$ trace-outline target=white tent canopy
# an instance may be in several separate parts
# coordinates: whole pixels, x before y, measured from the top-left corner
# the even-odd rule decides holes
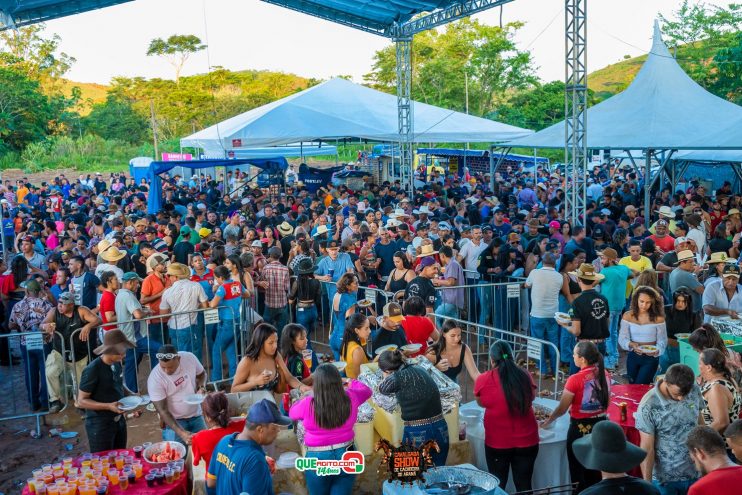
[[[653,46],[646,61],[633,81],[626,90],[588,109],[587,114],[587,147],[593,149],[678,149],[692,150],[715,149],[742,149],[742,128],[738,125],[742,117],[742,107],[711,94],[696,83],[686,74],[671,55],[662,39],[658,25],[655,21]],[[560,122],[532,135],[511,141],[506,145],[516,147],[563,148],[565,141],[565,122]]]
[[[399,141],[396,96],[371,89],[340,78],[335,78],[303,91],[236,116],[181,139],[181,146],[203,148],[208,155],[230,151],[243,147],[264,147],[301,142],[352,137],[377,141]],[[501,142],[529,135],[533,131],[416,102],[414,106],[414,134],[411,141],[430,143]]]

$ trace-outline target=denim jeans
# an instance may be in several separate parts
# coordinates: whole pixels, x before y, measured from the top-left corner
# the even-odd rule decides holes
[[[177,419],[175,420],[181,428],[190,433],[196,433],[206,429],[206,425],[202,416],[195,416],[190,418]],[[162,437],[163,441],[176,441],[185,445],[185,443],[175,432],[175,431],[168,426],[166,426],[162,433]]]
[[[571,358],[574,349],[571,349],[569,353],[569,355],[571,360],[570,367],[570,375],[577,373],[580,370]],[[605,342],[602,342],[597,344],[598,349],[601,354],[605,357],[606,353],[606,346]]]
[[[652,384],[659,365],[659,358],[644,355],[640,355],[634,352],[629,352],[626,365],[627,367],[627,372],[631,384]]]
[[[449,436],[448,427],[445,419],[441,419],[429,425],[415,426],[404,425],[402,443],[411,442],[414,446],[419,447],[428,440],[433,440],[437,442],[440,452],[436,453],[433,449],[430,453],[435,466],[445,466],[449,448]]]
[[[148,324],[148,336],[153,340],[159,342],[169,342],[168,328],[166,323],[162,322],[158,323],[150,322]]]
[[[668,344],[664,353],[660,357],[660,373],[664,374],[669,367],[673,364],[679,363],[680,361],[679,346],[672,347]]]
[[[607,355],[605,364],[607,368],[617,368],[619,361],[619,356],[617,344],[619,326],[622,315],[622,311],[610,311],[610,316],[609,325],[610,335],[606,341],[606,347]]]
[[[450,318],[459,318],[459,313],[458,308],[455,304],[451,303],[442,303],[435,308],[435,313]],[[437,323],[438,327],[441,327],[445,319],[446,318],[437,318]]]
[[[207,348],[207,353],[211,352],[213,348],[219,326],[218,324],[213,324],[205,325],[204,316],[204,312],[199,312],[197,315],[197,320],[196,324],[199,328],[204,329],[204,334],[206,341]],[[238,318],[239,318],[239,315],[234,315]]]
[[[280,343],[281,333],[283,328],[288,322],[288,307],[278,308],[271,308],[266,305],[263,315],[264,321],[272,325],[277,329],[279,341]]]
[[[24,377],[28,400],[32,410],[47,409],[49,404],[48,397],[45,364],[46,357],[43,349],[33,349],[27,350],[26,345],[21,345],[20,348],[24,373]]]
[[[307,349],[311,349],[311,340],[313,332],[314,331],[318,316],[318,311],[315,305],[307,307],[297,307],[296,314],[296,323],[302,325],[307,331]]]
[[[234,377],[236,370],[237,360],[235,342],[235,332],[236,326],[234,320],[221,320],[218,325],[218,329],[214,343],[211,350],[212,368],[211,374],[212,376],[212,381],[218,381],[223,379],[222,353],[226,353],[228,365],[228,377]]]
[[[203,327],[199,327],[198,323],[191,326],[180,329],[170,329],[171,343],[175,346],[178,351],[184,351],[191,352],[203,363],[203,348],[204,334]]]
[[[333,329],[333,330],[330,336],[330,346],[333,353],[334,358],[335,362],[340,360],[340,353],[342,345],[343,333],[345,333],[338,330]]]
[[[352,493],[353,485],[356,479],[356,475],[342,472],[338,475],[325,476],[325,475],[320,476],[315,471],[307,470],[305,472],[307,488],[309,495],[349,495]],[[354,450],[354,446],[324,451],[312,451],[311,447],[307,447],[306,457],[322,460],[341,460],[342,457],[346,450]]]
[[[661,495],[686,495],[690,487],[697,480],[688,480],[660,483],[659,481],[653,480],[653,485],[659,490]]]
[[[543,318],[531,316],[530,321],[530,332],[533,337],[551,342],[559,349],[559,327],[554,318]],[[543,375],[547,370],[546,361],[547,354],[551,365],[551,374],[556,375],[558,366],[555,348],[549,346],[543,345],[541,350],[540,371]]]
[[[479,314],[478,323],[481,325],[487,325],[488,320],[492,320],[492,325],[498,328],[502,328],[501,326],[497,326],[496,322],[497,316],[493,316],[493,299],[495,289],[492,285],[485,286],[483,285],[489,283],[480,280],[478,284],[484,286],[482,287],[477,288],[475,301],[478,299],[479,305]],[[479,328],[479,343],[484,343],[486,338],[491,337],[485,334],[485,330]],[[471,301],[470,302],[470,307],[474,307]],[[470,322],[474,319],[470,317]]]
[[[152,340],[147,337],[142,337],[137,340],[134,349],[127,350],[124,362],[124,377],[127,388],[133,392],[138,392],[137,371],[139,365],[144,355],[149,354],[150,362],[150,366],[153,367],[157,365],[157,361],[156,354],[161,345],[160,342]]]

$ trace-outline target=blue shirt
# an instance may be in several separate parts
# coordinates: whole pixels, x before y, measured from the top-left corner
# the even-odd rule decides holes
[[[599,272],[606,277],[600,284],[600,292],[607,298],[610,311],[620,311],[624,308],[626,300],[626,283],[631,274],[629,267],[622,265],[613,265],[615,266],[605,267]]]
[[[273,482],[267,462],[262,447],[252,440],[239,440],[235,437],[239,434],[235,433],[222,438],[218,443],[212,455],[207,475],[209,479],[216,480],[216,492],[220,495],[238,495],[244,492],[253,495],[274,495]]]
[[[216,289],[215,296],[221,297],[218,308],[220,320],[239,320],[240,311],[242,300],[242,295],[245,288],[240,282],[236,282],[230,279]]]

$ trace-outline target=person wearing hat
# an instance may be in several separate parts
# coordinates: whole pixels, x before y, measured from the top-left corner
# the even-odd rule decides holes
[[[167,266],[169,261],[166,255],[159,253],[151,255],[147,262],[147,268],[151,270],[142,282],[140,296],[140,300],[141,304],[149,309],[154,316],[160,313],[160,304],[162,295],[166,289],[172,285],[170,278],[166,276]],[[165,319],[158,318],[147,321],[149,335],[155,340],[159,342],[164,342],[168,341],[167,334],[165,327]]]
[[[727,263],[733,263],[734,259],[729,257],[726,252],[723,251],[719,252],[713,252],[709,258],[704,264],[707,268],[703,273],[699,275],[699,280],[703,279],[704,287],[708,287],[709,284],[720,279],[722,276],[724,268]]]
[[[687,249],[679,252],[677,255],[678,260],[675,267],[669,276],[669,284],[670,292],[673,293],[680,287],[686,287],[692,295],[693,303],[692,308],[694,312],[701,312],[702,308],[702,302],[701,298],[704,292],[704,286],[699,281],[697,276],[696,261],[694,253],[691,250]]]
[[[705,287],[702,297],[702,305],[704,313],[704,321],[709,322],[712,317],[728,316],[734,319],[739,319],[742,312],[742,285],[739,284],[740,274],[740,269],[738,265],[730,263],[724,263],[721,278],[716,278]]]
[[[674,238],[669,233],[669,222],[664,219],[660,219],[655,224],[655,233],[649,236],[650,239],[654,240],[656,246],[660,248],[663,253],[668,252],[674,249]]]
[[[125,271],[119,266],[119,262],[125,258],[127,254],[124,250],[121,250],[116,246],[112,244],[98,255],[99,261],[96,267],[95,274],[96,278],[100,278],[100,274],[105,271],[114,271],[120,280]],[[84,265],[84,259],[83,261],[83,267]]]
[[[596,286],[605,279],[604,275],[596,272],[594,265],[584,262],[575,272],[570,272],[570,275],[574,275],[577,279],[581,292],[574,300],[572,304],[572,310],[571,321],[567,322],[557,321],[568,331],[577,338],[578,343],[582,341],[588,341],[594,343],[602,354],[606,355],[606,341],[610,336],[609,326],[610,318],[609,304],[605,296],[596,290]],[[572,362],[570,366],[570,374],[578,372],[576,363]]]
[[[175,262],[167,266],[166,274],[173,284],[163,292],[160,302],[160,314],[177,313],[186,313],[171,316],[168,321],[168,328],[171,341],[179,349],[193,353],[201,362],[204,337],[204,327],[198,324],[197,311],[208,306],[208,299],[204,290],[200,283],[191,280],[191,271],[189,267],[183,264]]]
[[[71,372],[74,383],[79,383],[80,374],[88,362],[88,352],[95,341],[95,337],[90,337],[90,331],[102,322],[91,310],[84,306],[76,305],[74,296],[67,291],[59,296],[56,307],[49,310],[40,326],[51,337],[58,333],[61,338],[52,338],[53,349],[46,357],[45,365],[47,386],[50,408],[62,407],[60,401],[65,392],[60,384],[60,375],[65,372]],[[72,352],[63,354],[68,345],[72,341]],[[65,349],[61,346],[64,340]]]
[[[372,347],[374,354],[378,348],[390,345],[394,345],[399,348],[408,344],[407,337],[401,323],[404,319],[401,305],[396,302],[389,302],[383,308],[383,315],[377,317],[379,328],[372,340]]]
[[[78,406],[85,411],[85,427],[88,438],[90,452],[98,452],[127,448],[127,427],[125,415],[120,408],[120,400],[131,393],[123,384],[122,362],[128,350],[133,349],[133,345],[120,330],[115,329],[105,333],[102,344],[93,350],[97,357],[86,366],[81,376],[77,400]]]
[[[252,405],[248,411],[243,432],[229,435],[221,439],[214,450],[208,469],[206,483],[208,495],[239,495],[243,493],[273,495],[273,480],[263,447],[272,444],[277,437],[281,427],[286,427],[292,423],[289,417],[281,415],[276,404],[266,399],[264,399]]]
[[[628,475],[627,472],[633,470],[646,458],[647,454],[644,450],[628,442],[621,426],[611,421],[604,420],[595,424],[591,433],[574,441],[572,448],[576,459],[587,469],[601,472],[602,481],[581,492],[581,495],[611,495],[624,493],[634,495],[659,495],[660,491],[653,485],[645,480]]]
[[[44,374],[45,361],[43,336],[39,327],[47,314],[53,307],[47,298],[39,282],[33,278],[22,284],[25,289],[25,297],[13,306],[9,318],[8,329],[30,334],[21,336],[20,343],[21,357],[23,361],[24,378],[28,400],[32,411],[47,410],[49,406],[46,382]]]
[[[173,256],[172,261],[188,266],[190,265],[192,255],[195,251],[195,245],[198,243],[193,243],[191,239],[199,237],[197,233],[191,229],[188,225],[184,225],[180,231],[180,237],[173,247]]]

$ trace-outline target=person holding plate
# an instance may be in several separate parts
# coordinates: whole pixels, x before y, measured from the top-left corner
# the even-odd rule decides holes
[[[659,365],[659,356],[663,354],[667,346],[667,333],[664,312],[663,299],[653,288],[646,286],[639,286],[634,290],[631,300],[630,309],[624,314],[621,322],[618,341],[621,348],[629,352],[627,359],[627,373],[631,384],[651,384]]]

